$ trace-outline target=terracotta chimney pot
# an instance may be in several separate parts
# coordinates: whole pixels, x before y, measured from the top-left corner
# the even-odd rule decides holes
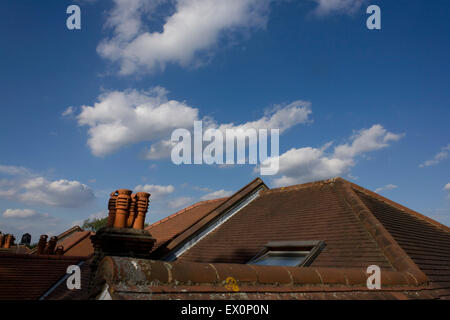
[[[55,251],[55,254],[58,255],[63,255],[64,251],[64,250],[63,246],[59,245],[59,247],[58,245]]]
[[[13,236],[10,234],[8,234],[7,233],[5,242],[4,247],[5,249],[9,249],[14,240],[13,241]]]
[[[48,236],[46,235],[41,235],[38,243],[37,254],[44,254],[44,251],[46,247],[47,241]]]
[[[137,209],[137,198],[136,194],[132,194],[131,197],[131,199],[129,213],[126,227],[131,228],[133,227],[134,221],[136,217]]]
[[[46,248],[45,246],[44,254],[46,254],[50,255],[54,254],[55,249],[57,241],[57,237],[56,236],[52,236],[48,242]]]
[[[118,189],[118,194],[116,202],[116,214],[114,223],[113,227],[116,228],[124,228],[126,227],[129,210],[130,206],[131,196],[132,191],[127,189],[120,189],[119,191]]]
[[[108,203],[108,207],[109,213],[106,227],[113,227],[115,219],[116,213],[116,202],[118,194],[118,191],[116,190],[110,194],[110,198]]]
[[[150,194],[145,192],[139,192],[136,194],[137,198],[137,216],[134,222],[133,227],[135,229],[143,229],[144,227],[145,218],[148,208],[149,204],[149,200]]]

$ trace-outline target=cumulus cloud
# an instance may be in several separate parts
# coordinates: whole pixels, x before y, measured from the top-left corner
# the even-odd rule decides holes
[[[196,62],[198,55],[209,51],[218,45],[220,39],[233,32],[246,30],[247,31],[265,27],[270,0],[177,0],[173,2],[174,6],[172,13],[165,17],[161,31],[150,31],[143,19],[160,13],[158,4],[165,1],[124,0],[114,0],[115,4],[107,19],[106,26],[113,29],[113,36],[102,41],[97,48],[97,52],[103,57],[120,64],[120,74],[131,74],[138,71],[153,71],[157,69],[163,69],[167,63],[189,66]]]
[[[144,141],[148,141],[152,143],[149,149],[144,151],[143,157],[150,160],[166,158],[170,156],[170,152],[175,143],[170,140],[171,133],[178,128],[192,129],[194,121],[203,120],[205,128],[215,128],[220,130],[231,129],[246,129],[250,128],[261,129],[276,128],[283,132],[293,126],[310,121],[309,117],[312,112],[310,102],[298,100],[284,106],[278,105],[268,112],[260,119],[241,124],[220,124],[210,117],[199,118],[199,110],[190,106],[183,102],[168,99],[166,90],[160,87],[156,87],[146,91],[131,90],[107,92],[99,96],[98,101],[92,106],[81,106],[81,113],[77,116],[79,125],[89,127],[88,145],[95,156],[103,156],[111,153],[126,145]]]
[[[399,140],[404,134],[396,134],[389,132],[379,124],[377,124],[368,129],[359,130],[351,136],[350,142],[335,146],[333,152],[328,152],[332,144],[331,142],[326,144],[321,148],[306,147],[300,148],[293,148],[279,156],[279,178],[275,178],[273,182],[276,186],[284,186],[311,181],[324,179],[349,173],[350,169],[355,165],[356,158],[366,153],[388,147],[390,142]],[[274,158],[269,158],[261,165],[268,165]]]
[[[28,218],[36,215],[36,211],[35,210],[27,209],[6,209],[3,213],[3,217],[6,218]]]
[[[220,190],[214,191],[207,194],[206,194],[199,199],[203,200],[207,200],[220,198],[227,197],[233,194],[233,191],[229,191],[222,189]]]
[[[450,145],[449,143],[448,145],[441,148],[440,152],[439,152],[431,159],[426,161],[419,165],[420,168],[424,167],[433,166],[438,164],[449,157]]]
[[[318,15],[326,15],[332,13],[339,13],[352,14],[359,10],[363,4],[367,2],[367,0],[313,0],[317,3],[317,7],[315,11]]]
[[[193,121],[198,120],[198,109],[190,107],[185,103],[167,99],[167,91],[159,86],[148,91],[129,90],[125,91],[113,91],[102,94],[93,106],[81,106],[82,111],[78,116],[78,124],[90,126],[88,143],[94,155],[101,156],[111,153],[125,145],[141,141],[150,141],[165,138],[176,128],[192,126]]]
[[[32,236],[32,244],[38,241],[40,235],[45,234],[52,236],[67,229],[67,226],[59,219],[47,213],[39,213],[33,210],[27,209],[6,209],[1,216],[5,219],[0,219],[0,228],[1,232],[14,234],[17,243],[21,241],[21,236],[25,233],[30,233]]]
[[[63,179],[57,180],[48,180],[47,178],[31,173],[32,172],[24,167],[16,171],[13,170],[8,172],[15,177],[11,179],[2,179],[0,185],[0,197],[15,201],[44,205],[54,207],[58,207],[73,208],[80,207],[91,201],[95,198],[93,190],[86,185],[76,181]]]
[[[139,185],[134,188],[135,193],[136,192],[147,192],[151,194],[151,199],[163,197],[164,196],[173,193],[175,190],[174,186],[170,185],[164,186],[160,185],[156,185],[146,184],[144,185]]]
[[[380,187],[376,189],[375,190],[376,193],[379,193],[386,190],[392,190],[398,188],[398,186],[396,185],[390,184],[388,184],[382,187]]]
[[[172,200],[168,203],[168,207],[172,209],[180,209],[185,207],[194,203],[195,200],[191,197],[179,197]]]

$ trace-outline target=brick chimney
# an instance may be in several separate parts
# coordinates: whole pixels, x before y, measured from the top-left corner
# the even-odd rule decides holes
[[[48,236],[46,235],[41,235],[38,244],[37,249],[37,253],[38,255],[43,254],[47,244],[47,240]]]
[[[120,189],[110,194],[108,205],[109,213],[107,226],[98,230],[95,235],[91,235],[91,241],[94,247],[94,257],[91,265],[91,275],[94,276],[99,262],[106,256],[119,256],[143,258],[149,258],[150,251],[153,247],[155,240],[147,230],[144,230],[144,224],[149,202],[150,193],[140,192],[132,195],[132,191],[127,189]]]
[[[5,235],[0,232],[0,248],[3,248],[4,243],[5,239]]]

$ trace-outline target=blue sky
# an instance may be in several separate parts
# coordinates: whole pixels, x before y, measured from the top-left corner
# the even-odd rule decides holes
[[[0,135],[0,231],[15,234],[18,239],[25,232],[30,232],[36,241],[39,234],[57,234],[89,217],[105,216],[109,192],[119,188],[142,189],[153,193],[147,222],[153,222],[199,200],[228,195],[258,176],[253,165],[226,167],[202,165],[174,165],[163,148],[174,128],[185,127],[194,120],[209,120],[216,128],[260,124],[281,126],[279,175],[261,177],[271,187],[307,182],[339,175],[450,226],[450,139],[449,135],[450,103],[450,5],[448,1],[276,0],[215,1],[211,0],[131,1],[54,1],[8,0],[0,2],[0,82],[1,102]],[[68,30],[66,8],[73,3],[81,7],[81,30]],[[368,30],[366,9],[371,3],[381,7],[381,30]]]

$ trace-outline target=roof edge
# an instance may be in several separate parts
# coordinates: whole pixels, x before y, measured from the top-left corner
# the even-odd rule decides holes
[[[227,199],[229,197],[222,197],[224,198],[219,198],[215,199],[200,201],[195,203],[176,212],[162,219],[157,221],[145,228],[145,230],[149,230],[153,227],[165,222],[179,215],[199,206],[209,203],[216,202]]]
[[[159,258],[169,255],[174,250],[181,246],[216,220],[224,213],[241,203],[256,190],[261,188],[265,189],[269,189],[262,180],[258,177],[240,189],[219,205],[191,226],[164,245],[160,247],[155,251],[153,256]]]
[[[181,292],[184,285],[188,286],[191,292],[204,290],[205,285],[213,286],[215,292],[227,292],[231,290],[227,282],[231,277],[239,287],[241,292],[259,292],[265,288],[275,288],[281,292],[308,292],[320,290],[346,290],[373,291],[367,287],[367,280],[370,275],[364,269],[348,268],[330,268],[266,266],[239,264],[209,263],[201,263],[181,261],[169,262],[122,257],[108,256],[101,261],[94,282],[94,288],[90,293],[91,298],[95,297],[106,283],[111,287],[119,283],[130,288],[143,288],[148,287],[148,292],[154,292],[159,287],[163,287],[166,291]],[[415,278],[405,271],[389,271],[381,270],[381,290],[406,290],[418,290],[425,287],[422,283],[418,284]]]
[[[448,227],[431,218],[417,212],[400,204],[395,202],[376,193],[360,186],[344,179],[339,178],[351,185],[351,187],[365,194],[375,198],[380,201],[384,202],[402,211],[404,211],[439,228],[447,232],[450,232],[450,227]]]
[[[341,184],[341,188],[335,188],[341,195],[344,201],[351,209],[362,224],[376,242],[392,266],[400,272],[404,272],[413,278],[414,278],[417,284],[426,284],[428,279],[424,272],[418,267],[385,228],[382,224],[365,205],[361,199],[356,194],[352,188],[351,183],[341,178],[336,179],[336,183]]]

